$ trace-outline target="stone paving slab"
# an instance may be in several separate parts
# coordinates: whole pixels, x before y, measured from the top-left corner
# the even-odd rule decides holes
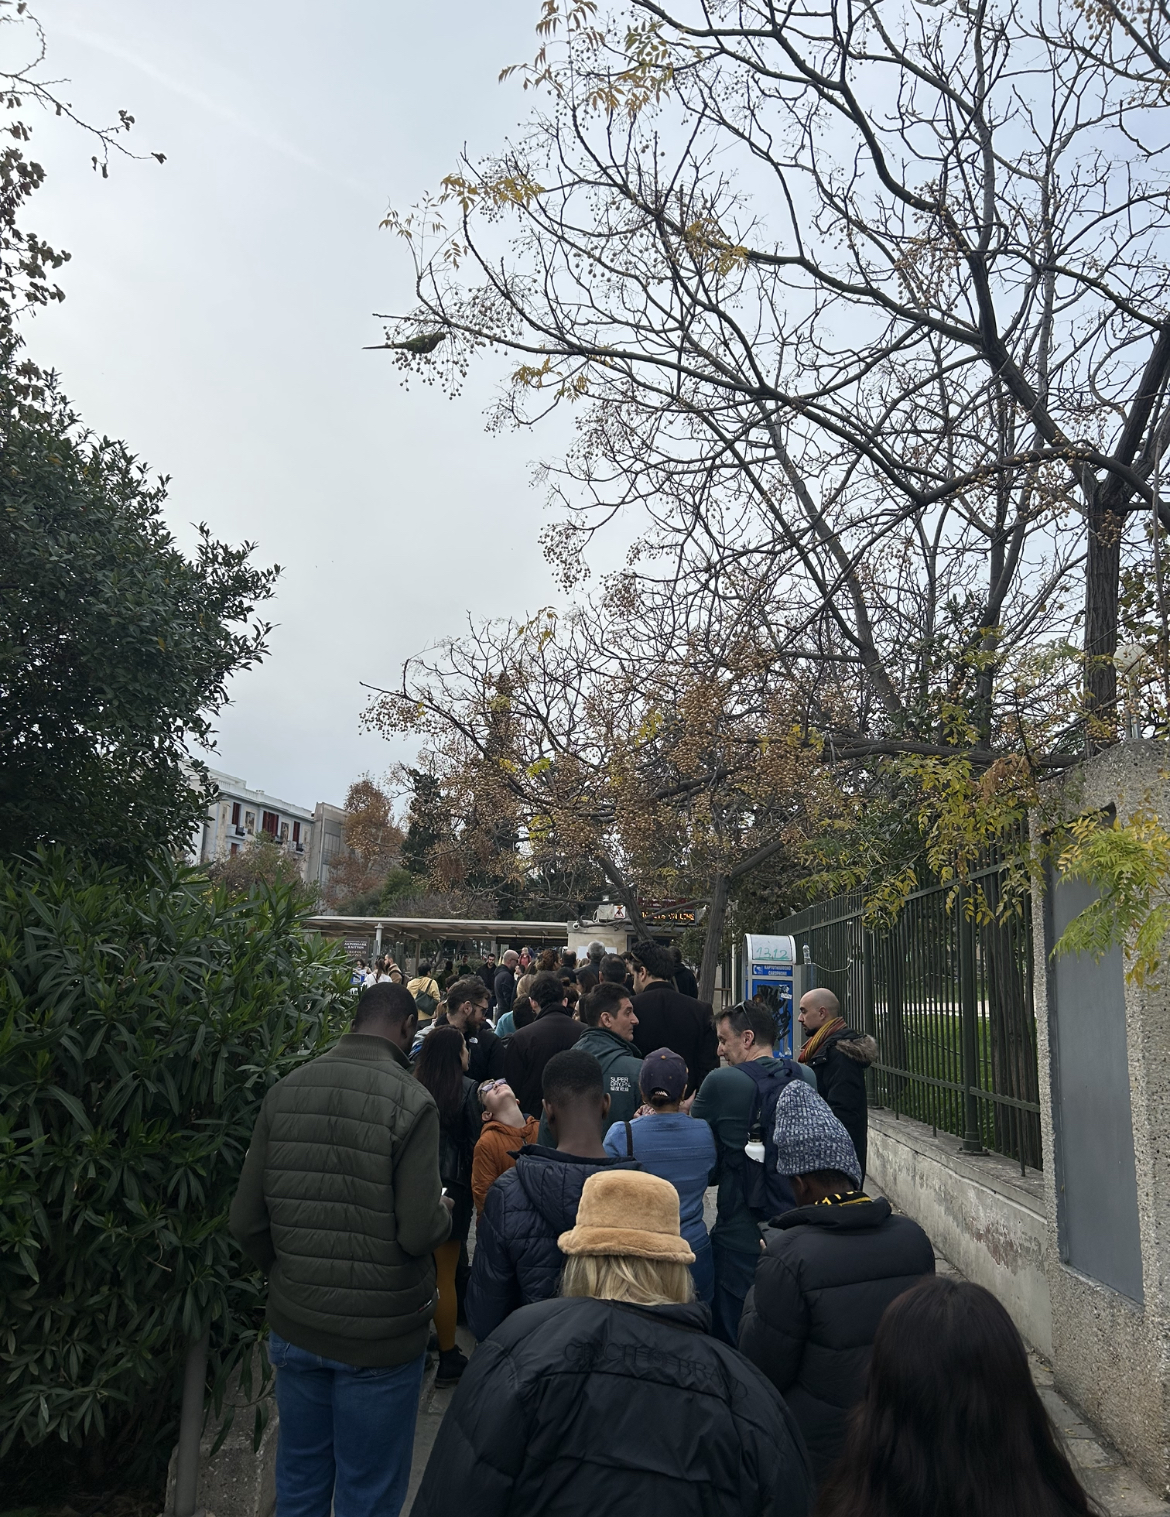
[[[1079,1477],[1089,1493],[1110,1517],[1166,1517],[1167,1503],[1159,1499],[1134,1473],[1127,1465],[1100,1469],[1082,1469]]]
[[[437,1372],[437,1355],[428,1354],[422,1390],[414,1444],[410,1482],[402,1517],[409,1516],[442,1420],[455,1394],[455,1388],[438,1388],[435,1384]],[[476,1341],[469,1330],[461,1326],[456,1331],[457,1346],[470,1358]]]
[[[1083,1485],[1110,1517],[1143,1517],[1157,1513],[1165,1517],[1170,1508],[1133,1471],[1114,1447],[1083,1419],[1082,1415],[1054,1387],[1051,1367],[1035,1351],[1029,1351],[1029,1358],[1035,1383]]]

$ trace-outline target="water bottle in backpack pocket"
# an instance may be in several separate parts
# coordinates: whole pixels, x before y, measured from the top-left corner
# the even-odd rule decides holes
[[[803,1078],[790,1059],[785,1058],[777,1064],[763,1069],[760,1061],[750,1061],[737,1067],[753,1080],[757,1087],[749,1120],[749,1135],[744,1150],[744,1191],[746,1203],[757,1221],[767,1221],[794,1207],[795,1201],[788,1179],[777,1174],[777,1153],[774,1134],[776,1106],[780,1092],[794,1078]]]

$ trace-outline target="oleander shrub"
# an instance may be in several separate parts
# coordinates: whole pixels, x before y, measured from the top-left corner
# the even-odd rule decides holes
[[[43,1458],[49,1448],[81,1450],[90,1481],[164,1459],[173,1435],[182,1362],[188,1341],[210,1323],[209,1388],[220,1393],[235,1366],[247,1365],[263,1324],[263,1282],[228,1236],[228,1209],[261,1099],[271,1083],[333,1041],[348,1003],[349,970],[338,950],[301,930],[304,893],[290,884],[259,885],[242,898],[167,860],[137,873],[95,865],[57,851],[0,866],[0,1459]]]

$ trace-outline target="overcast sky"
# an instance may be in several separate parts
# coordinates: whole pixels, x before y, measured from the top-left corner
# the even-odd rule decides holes
[[[405,658],[474,617],[519,614],[556,598],[536,540],[547,514],[527,468],[547,439],[484,433],[482,413],[498,371],[483,367],[458,402],[424,386],[405,392],[387,354],[361,351],[382,335],[370,312],[410,308],[409,266],[397,241],[377,225],[388,203],[406,207],[443,177],[465,142],[474,154],[494,148],[524,117],[526,99],[517,83],[497,84],[500,67],[532,56],[539,0],[460,0],[423,4],[389,0],[199,0],[36,0],[49,41],[49,73],[72,81],[62,92],[88,118],[109,122],[122,107],[137,117],[131,144],[167,154],[166,164],[115,161],[105,182],[89,169],[90,146],[73,128],[37,118],[31,152],[49,172],[26,223],[74,257],[60,275],[68,299],[28,325],[32,356],[60,370],[65,390],[93,429],[121,438],[171,482],[168,521],[185,545],[197,520],[231,541],[256,540],[259,560],[285,566],[270,616],[277,622],[267,663],[236,681],[211,763],[293,803],[341,802],[348,783],[365,769],[377,774],[406,751],[359,732],[363,680],[390,678]]]

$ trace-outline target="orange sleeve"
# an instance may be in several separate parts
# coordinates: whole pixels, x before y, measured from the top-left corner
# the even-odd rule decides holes
[[[515,1162],[511,1155],[524,1145],[536,1143],[539,1130],[539,1121],[535,1118],[528,1118],[523,1128],[502,1130],[494,1126],[485,1129],[477,1140],[473,1154],[471,1186],[477,1217],[482,1213],[488,1191],[495,1180],[512,1168]]]
[[[512,1165],[512,1161],[508,1158],[503,1139],[498,1132],[484,1130],[476,1142],[473,1155],[471,1186],[477,1217],[482,1213],[488,1189],[497,1177]]]

